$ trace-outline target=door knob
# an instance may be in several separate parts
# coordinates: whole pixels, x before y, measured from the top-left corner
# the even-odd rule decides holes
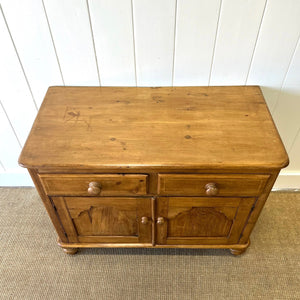
[[[100,194],[101,190],[101,186],[99,182],[91,182],[89,183],[88,192],[89,194],[95,196],[99,194]]]
[[[215,183],[207,183],[205,186],[206,195],[210,196],[214,196],[218,194],[219,190],[218,191],[217,184]]]
[[[165,220],[164,219],[163,217],[158,217],[157,220],[157,224],[163,224]]]
[[[142,217],[141,219],[141,223],[144,225],[148,224],[148,217]]]

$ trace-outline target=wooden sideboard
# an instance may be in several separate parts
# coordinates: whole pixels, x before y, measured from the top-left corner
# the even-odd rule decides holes
[[[172,87],[151,88],[121,87],[53,87],[49,88],[19,159],[20,164],[28,169],[59,237],[58,243],[66,253],[75,254],[79,248],[94,247],[166,247],[189,248],[227,248],[235,255],[243,253],[249,245],[249,237],[281,168],[288,166],[288,157],[267,107],[259,86],[233,86],[229,87]]]

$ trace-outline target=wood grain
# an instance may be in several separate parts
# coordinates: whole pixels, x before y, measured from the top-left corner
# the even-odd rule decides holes
[[[240,174],[236,175],[227,175],[197,174],[159,174],[158,194],[163,195],[191,195],[189,196],[197,195],[208,196],[205,188],[207,183],[214,183],[217,188],[217,196],[257,196],[262,192],[269,177],[268,175],[244,175]]]
[[[45,190],[48,195],[58,195],[81,196],[88,196],[92,195],[88,191],[90,182],[94,182],[99,183],[100,188],[99,195],[103,196],[112,195],[145,195],[147,192],[147,175],[139,174],[140,175],[132,174],[123,175],[111,174],[87,174],[83,175],[69,174],[65,175],[59,174],[41,174],[40,177]]]
[[[229,233],[232,225],[232,221],[223,213],[214,207],[193,207],[190,209],[182,208],[182,211],[176,211],[176,215],[171,218],[169,215],[168,226],[168,236],[171,237],[213,237],[220,236],[218,237],[227,236]],[[233,208],[231,209],[235,211],[237,209]]]
[[[164,216],[165,222],[163,225],[157,225],[157,244],[233,244],[238,242],[241,233],[249,215],[250,209],[254,203],[255,198],[212,198],[180,197],[159,197],[158,201],[157,216]]]
[[[287,166],[288,158],[259,88],[260,87],[187,87],[165,88],[126,88],[50,87],[20,158],[20,164],[27,167],[66,167],[79,169],[104,167],[129,169],[135,167],[171,167],[204,169],[237,168],[275,168]]]
[[[239,241],[241,243],[245,243],[249,241],[249,238],[252,231],[255,225],[262,210],[272,188],[277,177],[279,172],[274,171],[270,177],[264,190],[257,199],[253,205],[253,206],[246,222],[243,230],[240,236]]]
[[[52,200],[56,210],[58,214],[63,227],[67,235],[69,242],[78,242],[77,234],[78,236],[78,234],[74,225],[70,217],[70,215],[64,198],[62,197],[52,197],[51,200]]]
[[[63,226],[61,221],[54,207],[53,203],[50,198],[46,195],[42,185],[39,177],[38,176],[37,171],[34,169],[28,169],[28,171],[40,196],[42,201],[51,220],[60,240],[63,242],[69,242],[68,237],[67,239],[66,233]]]
[[[90,242],[82,243],[65,243],[61,241],[58,238],[58,245],[63,248],[77,248],[75,247],[84,248],[152,248],[152,244],[138,243],[100,243],[102,242],[96,243],[88,243]],[[214,244],[208,245],[185,245],[187,244],[181,245],[156,245],[156,248],[181,248],[204,249],[232,249],[230,248],[239,249],[245,249],[249,246],[249,242],[245,244],[224,244],[212,245]]]
[[[53,201],[62,220],[63,225],[67,233],[70,242],[87,242],[126,243],[124,242],[151,243],[151,238],[152,219],[151,212],[151,203],[150,198],[108,197],[94,197],[90,198],[80,197],[52,197]],[[144,216],[149,221],[143,225],[141,221]]]
[[[60,238],[60,244],[66,253],[74,253],[77,248],[90,246],[107,247],[162,247],[229,248],[234,255],[242,254],[249,245],[249,237],[280,169],[288,163],[288,158],[263,98],[259,88],[254,87],[122,88],[51,87],[46,96],[20,158],[20,163],[26,166],[36,166],[37,170],[29,169]]]

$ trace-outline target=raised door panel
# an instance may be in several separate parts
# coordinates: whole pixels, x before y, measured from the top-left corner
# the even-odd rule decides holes
[[[105,197],[101,198],[95,197],[91,198],[81,197],[51,197],[56,208],[61,221],[70,242],[94,243],[151,243],[152,218],[151,215],[151,203],[149,198],[133,198],[117,197],[113,198]],[[142,218],[146,218],[147,222],[142,222]]]
[[[237,243],[242,230],[250,212],[251,208],[254,203],[255,198],[225,198],[175,197],[160,197],[157,202],[156,216],[158,221],[156,226],[157,232],[157,243],[169,245],[216,244],[230,244]]]

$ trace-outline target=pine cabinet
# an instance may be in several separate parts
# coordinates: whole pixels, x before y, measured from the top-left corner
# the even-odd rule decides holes
[[[174,88],[50,87],[46,95],[19,159],[20,164],[28,169],[58,235],[58,243],[66,253],[73,254],[80,248],[97,247],[146,247],[229,248],[234,255],[243,253],[249,245],[249,237],[280,170],[288,164],[288,157],[269,112],[259,87],[255,86],[244,87],[178,87]]]

